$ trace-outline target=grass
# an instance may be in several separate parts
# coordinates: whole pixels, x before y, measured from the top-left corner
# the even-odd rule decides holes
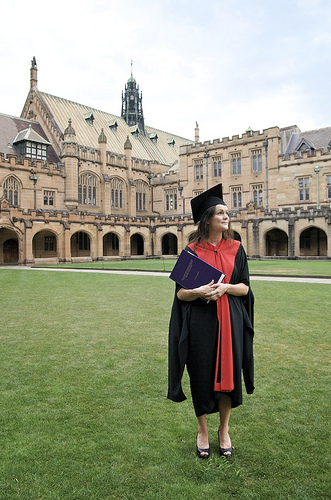
[[[217,456],[217,415],[209,417],[212,458],[206,462],[195,457],[196,424],[189,395],[188,378],[184,376],[184,388],[189,400],[179,404],[166,400],[167,368],[167,328],[174,287],[167,277],[52,272],[2,269],[0,273],[1,334],[0,371],[1,396],[0,421],[1,446],[0,455],[0,498],[5,500],[68,499],[197,499],[203,497],[214,499],[327,499],[330,491],[328,454],[329,447],[328,352],[330,345],[329,320],[329,285],[254,281],[252,285],[256,300],[256,392],[245,398],[243,406],[233,411],[231,419],[231,434],[235,450],[235,456],[228,461]]]
[[[331,277],[331,261],[314,261],[296,260],[249,260],[249,265],[250,273],[256,275],[273,275],[296,276]],[[114,261],[103,261],[79,263],[64,263],[56,265],[42,266],[45,267],[77,268],[108,269],[130,270],[149,271],[158,271],[171,272],[176,261],[175,259],[132,259],[134,260]]]

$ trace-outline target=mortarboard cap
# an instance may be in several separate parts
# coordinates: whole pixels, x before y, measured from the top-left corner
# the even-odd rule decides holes
[[[200,221],[202,214],[209,208],[218,204],[226,205],[222,198],[223,194],[222,193],[222,183],[215,186],[200,194],[191,200],[191,205],[194,222],[196,225]]]

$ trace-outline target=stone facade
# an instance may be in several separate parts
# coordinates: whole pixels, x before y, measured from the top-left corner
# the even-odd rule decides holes
[[[297,127],[266,129],[260,132],[249,129],[241,135],[199,143],[199,129],[196,123],[193,141],[144,125],[141,105],[135,125],[132,117],[119,117],[43,93],[38,90],[37,65],[33,58],[30,73],[30,89],[20,118],[0,116],[0,263],[27,263],[86,261],[176,255],[185,247],[195,227],[190,213],[190,201],[196,194],[222,181],[224,199],[230,209],[232,224],[236,237],[241,240],[249,257],[326,258],[331,257],[331,209],[331,127],[302,133]],[[140,94],[132,73],[124,92]],[[129,96],[123,95],[122,102]]]

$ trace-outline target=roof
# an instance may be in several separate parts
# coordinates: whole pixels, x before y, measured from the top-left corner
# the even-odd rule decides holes
[[[13,144],[15,144],[24,141],[29,141],[50,145],[50,142],[49,142],[43,138],[33,129],[31,124],[29,124],[28,128],[23,130],[19,132],[13,142]]]
[[[119,154],[124,154],[124,145],[128,135],[132,144],[132,157],[137,159],[150,161],[170,166],[178,161],[179,153],[179,147],[185,144],[194,142],[191,140],[145,125],[145,135],[141,133],[137,127],[129,127],[123,118],[109,113],[42,92],[35,89],[36,94],[50,114],[53,121],[62,133],[67,128],[69,119],[71,119],[72,126],[75,131],[77,141],[79,145],[94,149],[99,149],[98,139],[102,129],[107,139],[107,144],[106,149],[112,153]],[[158,139],[151,141],[151,137]]]
[[[15,155],[19,158],[21,157],[18,148],[14,142],[16,143],[22,140],[30,140],[36,142],[41,142],[45,144],[49,144],[48,139],[43,130],[40,123],[33,121],[4,114],[0,114],[0,153],[7,155]],[[47,155],[49,162],[56,163],[60,161],[52,146],[49,146]]]
[[[314,130],[292,134],[291,138],[287,147],[285,154],[285,158],[288,158],[290,154],[297,153],[301,150],[303,145],[306,145],[308,149],[327,151],[331,146],[331,127],[327,127]]]

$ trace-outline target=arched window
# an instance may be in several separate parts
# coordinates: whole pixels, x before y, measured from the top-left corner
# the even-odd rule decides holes
[[[124,184],[122,180],[116,178],[112,178],[110,182],[111,202],[111,208],[120,209],[124,208],[123,207],[123,192]]]
[[[175,190],[169,190],[167,191],[166,192],[165,200],[166,202],[166,211],[170,211],[177,210],[177,191]]]
[[[145,183],[138,181],[136,184],[136,210],[139,211],[146,211],[146,196],[147,186]]]
[[[93,205],[93,206],[97,205],[97,178],[93,175],[88,173],[84,173],[79,176],[78,196],[78,200],[79,204],[86,205]]]
[[[242,194],[241,187],[233,187],[232,190],[232,198],[233,208],[241,208],[242,206]]]
[[[3,195],[9,202],[12,205],[18,206],[19,204],[19,184],[15,177],[9,177],[4,181],[3,186]]]
[[[262,171],[262,150],[258,149],[260,150],[255,150],[252,152],[253,168],[253,172]]]

